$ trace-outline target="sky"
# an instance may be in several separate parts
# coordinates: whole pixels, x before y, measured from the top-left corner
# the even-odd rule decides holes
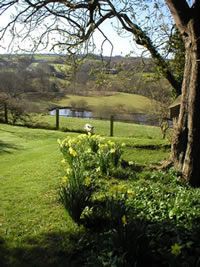
[[[103,50],[101,49],[101,45],[104,39],[103,35],[98,31],[97,30],[94,34],[94,40],[96,47],[94,51],[95,54],[100,54],[102,51],[104,56],[125,56],[132,52],[134,56],[140,56],[143,50],[142,48],[133,43],[133,37],[129,34],[122,37],[120,37],[110,24],[109,20],[108,22],[107,22],[103,25],[102,30],[107,37],[109,38],[113,45],[113,48],[112,45],[107,41],[105,42],[103,46]],[[10,38],[8,36],[3,40],[5,41],[0,41],[0,54],[3,54],[8,52],[8,46]],[[29,43],[27,40],[22,42],[24,47],[29,47]],[[15,39],[16,43],[19,41]],[[42,51],[44,53],[49,51]]]
[[[101,28],[103,32],[112,43],[112,46],[107,40],[105,43],[103,47],[103,55],[106,56],[110,56],[112,52],[113,57],[114,56],[125,56],[131,53],[135,56],[141,56],[142,52],[144,51],[143,47],[136,45],[137,44],[133,41],[133,37],[131,34],[127,33],[122,36],[119,36],[116,31],[111,24],[110,21],[106,21]],[[97,50],[97,54],[101,52],[101,45],[104,39],[104,38],[101,33],[97,31],[94,35],[94,40],[97,47],[96,52]]]
[[[101,27],[101,29],[107,37],[112,43],[113,47],[112,46],[108,41],[104,42],[103,49],[102,51],[101,46],[101,45],[104,39],[103,35],[98,31],[97,30],[94,34],[94,40],[96,47],[94,51],[95,54],[99,54],[102,53],[104,57],[105,56],[125,56],[130,54],[130,52],[132,56],[141,56],[142,52],[143,52],[143,48],[138,46],[134,43],[133,38],[131,35],[126,33],[123,37],[121,37],[117,34],[116,30],[114,30],[110,20],[104,22],[104,23]],[[2,54],[7,53],[11,51],[9,45],[11,39],[10,38],[8,33],[3,40],[0,40],[0,54]],[[32,46],[31,45],[28,40],[24,41],[20,41],[22,40],[16,38],[15,41],[16,45],[13,47],[16,48],[19,42],[21,46],[25,48],[26,47],[30,48]],[[10,20],[10,14],[5,15],[0,17],[1,25],[2,26],[7,24]],[[44,51],[40,51],[40,53],[47,53],[50,51],[45,50]],[[23,51],[18,51],[18,53],[23,53]],[[16,52],[17,49],[12,50]],[[114,25],[115,21],[113,21]]]
[[[136,56],[134,57],[143,55],[144,57],[148,57],[149,55],[148,53],[144,53],[144,48],[140,46],[137,46],[133,40],[133,36],[127,33],[122,37],[119,36],[111,24],[111,20],[106,20],[101,27],[101,29],[111,42],[112,42],[113,46],[107,41],[104,43],[103,50],[102,52],[101,45],[104,39],[104,38],[100,32],[96,31],[94,34],[94,40],[96,47],[94,51],[95,54],[99,54],[101,53],[105,56],[125,56],[127,55]],[[4,39],[4,41],[0,39],[0,52],[1,54],[6,53],[8,53],[9,44],[10,38],[9,40],[8,34]],[[15,44],[14,48],[17,48],[18,44],[25,48],[26,47],[30,48],[31,44],[28,40],[24,41],[21,40],[16,38],[15,40]],[[0,16],[0,27],[7,24],[10,20],[9,16],[11,12],[12,9],[9,9],[9,13],[8,14],[4,16]],[[194,1],[195,0],[193,0],[188,0],[188,2],[191,6]],[[44,53],[44,52],[48,53],[50,51],[46,51],[42,50],[44,51],[40,51],[40,53]],[[116,25],[116,22],[113,18],[112,22]],[[147,4],[150,5],[150,11],[151,9],[151,3]],[[19,54],[22,51],[18,51]],[[162,3],[163,0],[161,0]]]

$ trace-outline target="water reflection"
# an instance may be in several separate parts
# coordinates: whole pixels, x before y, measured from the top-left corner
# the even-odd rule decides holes
[[[115,113],[114,118],[117,121],[130,122],[142,125],[151,125],[158,126],[159,124],[158,118],[154,115],[150,115],[145,113],[131,113],[127,114],[123,113]],[[79,118],[92,119],[110,120],[110,115],[108,114],[101,117],[102,116],[96,116],[92,111],[84,110],[77,110],[70,108],[60,108],[59,111],[59,115],[62,116]],[[56,115],[56,109],[55,109],[51,111],[50,110],[50,115]]]
[[[81,110],[76,110],[69,108],[62,108],[60,109],[59,110],[59,115],[61,116],[72,117],[83,118],[92,119],[93,117],[93,113],[91,111]],[[56,115],[56,109],[55,109],[51,111],[50,110],[50,115]]]

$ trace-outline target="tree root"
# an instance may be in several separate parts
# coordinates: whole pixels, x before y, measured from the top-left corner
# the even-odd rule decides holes
[[[153,166],[153,169],[160,170],[164,170],[169,169],[174,166],[174,162],[170,159],[166,160],[165,160],[161,162],[161,165],[157,166]]]

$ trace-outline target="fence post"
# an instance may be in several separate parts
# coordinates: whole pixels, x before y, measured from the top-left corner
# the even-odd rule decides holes
[[[8,110],[7,103],[4,103],[4,113],[5,123],[8,124]]]
[[[59,127],[59,110],[60,109],[56,108],[56,128],[58,131]]]
[[[114,127],[114,117],[112,114],[110,117],[110,136],[113,137]]]

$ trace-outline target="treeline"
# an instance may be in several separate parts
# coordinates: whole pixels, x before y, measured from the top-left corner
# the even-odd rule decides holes
[[[129,57],[127,58],[117,56],[112,58],[106,58],[102,61],[100,57],[87,58],[78,66],[76,74],[74,77],[74,83],[69,87],[69,91],[74,94],[85,95],[89,95],[94,93],[105,94],[110,91],[132,93],[141,95],[160,101],[164,98],[170,99],[170,86],[166,79],[163,78],[157,70],[152,60],[147,58],[146,59]]]
[[[38,105],[42,100],[46,102],[65,97],[69,94],[74,94],[86,96],[95,95],[108,95],[113,92],[122,92],[138,94],[166,103],[169,99],[169,86],[166,80],[160,76],[158,72],[156,72],[155,65],[151,59],[115,56],[111,58],[107,57],[102,59],[100,56],[90,55],[83,57],[72,58],[67,56],[47,55],[0,55],[0,77],[1,81],[0,88],[0,112],[3,114],[9,114],[10,112],[13,124],[25,111],[30,112],[36,112],[44,111],[44,106]],[[5,120],[7,120],[8,115],[5,115]]]
[[[160,101],[164,96],[169,98],[169,85],[167,81],[159,75],[152,60],[148,58],[140,58],[116,56],[111,58],[107,57],[102,58],[96,55],[88,55],[82,58],[76,58],[75,60],[67,56],[48,55],[37,55],[33,56],[29,55],[13,56],[0,56],[0,69],[17,72],[21,70],[25,71],[34,82],[34,87],[33,85],[31,91],[38,91],[38,87],[44,91],[55,93],[59,96],[59,93],[67,94],[68,93],[82,95],[101,94],[105,94],[109,91],[114,91],[138,94]]]
[[[0,88],[0,119],[6,122],[10,122],[14,124],[18,121],[30,120],[29,116],[30,112],[39,112],[44,111],[44,107],[40,106],[41,101],[47,102],[63,96],[66,94],[60,85],[59,81],[56,77],[57,72],[51,64],[47,63],[43,60],[28,56],[0,56],[0,81],[1,79]]]

